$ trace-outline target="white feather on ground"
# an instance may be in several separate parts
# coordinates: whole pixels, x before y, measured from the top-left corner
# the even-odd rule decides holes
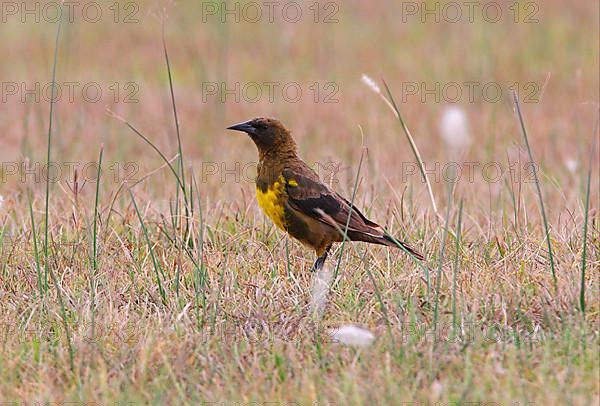
[[[354,325],[344,325],[338,328],[328,330],[328,334],[336,341],[342,344],[363,348],[371,345],[375,338],[374,334],[368,330]]]
[[[313,278],[313,285],[311,291],[311,297],[310,310],[311,314],[321,315],[326,304],[329,291],[331,286],[333,275],[326,264],[321,269],[317,270]]]

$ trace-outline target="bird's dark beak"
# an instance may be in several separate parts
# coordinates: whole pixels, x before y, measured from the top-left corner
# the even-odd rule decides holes
[[[252,120],[233,125],[229,127],[227,127],[227,129],[239,131],[248,133],[249,134],[254,134],[256,133],[256,129],[251,125],[251,121]]]

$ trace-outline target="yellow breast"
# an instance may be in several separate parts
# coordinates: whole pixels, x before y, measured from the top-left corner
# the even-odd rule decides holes
[[[267,216],[271,219],[276,226],[283,230],[286,230],[285,207],[285,179],[281,175],[279,179],[264,192],[259,188],[256,189],[258,203]]]

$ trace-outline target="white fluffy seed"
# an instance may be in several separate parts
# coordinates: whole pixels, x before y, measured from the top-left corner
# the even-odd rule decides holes
[[[344,325],[338,328],[328,330],[328,334],[336,341],[342,344],[363,348],[371,345],[375,338],[374,334],[368,330],[354,325]]]

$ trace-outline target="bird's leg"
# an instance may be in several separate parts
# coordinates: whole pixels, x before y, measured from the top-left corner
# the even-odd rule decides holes
[[[330,246],[327,246],[324,252],[321,256],[318,257],[313,266],[312,271],[317,271],[322,269],[326,259],[332,246],[333,245],[328,245]]]

